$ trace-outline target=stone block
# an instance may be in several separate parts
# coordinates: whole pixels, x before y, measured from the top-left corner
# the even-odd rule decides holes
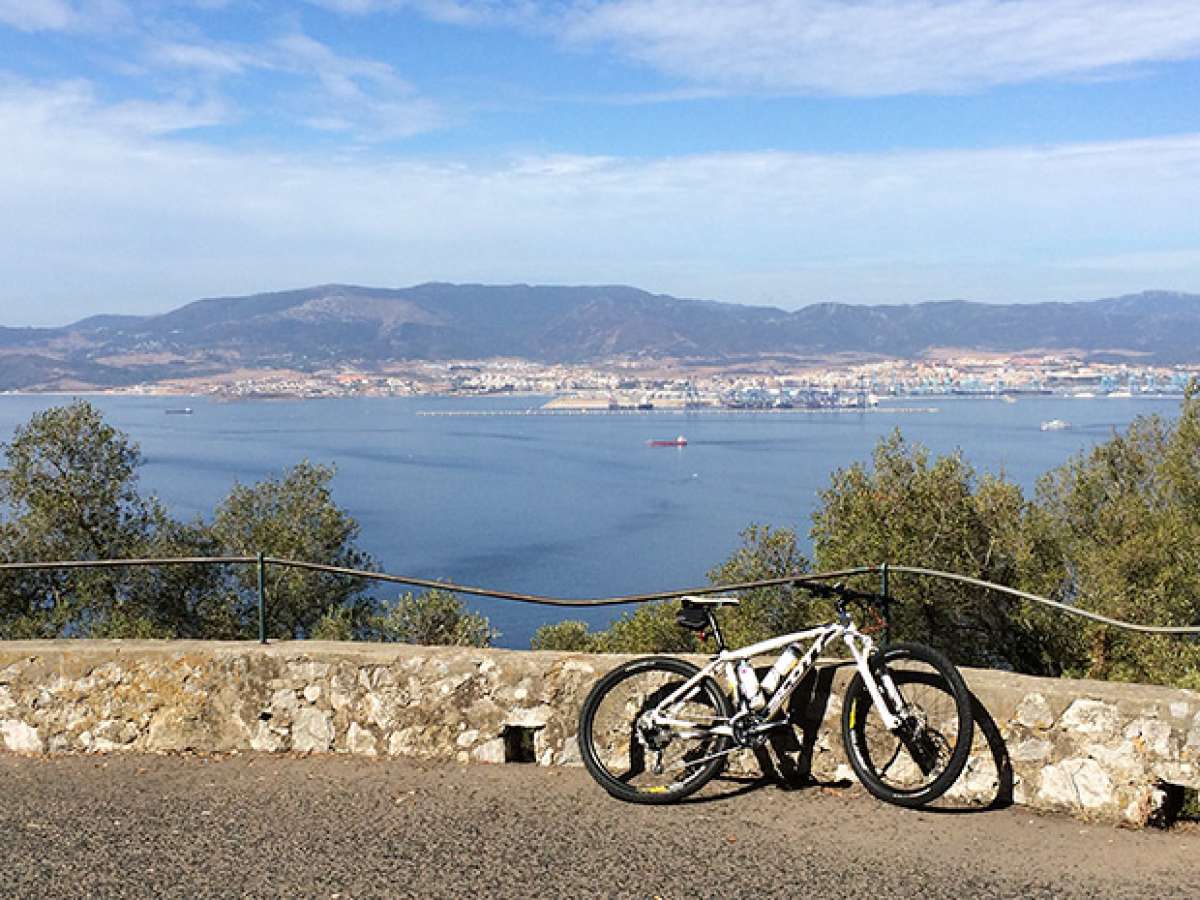
[[[1053,725],[1054,719],[1052,711],[1046,698],[1040,693],[1030,693],[1023,698],[1016,711],[1015,722],[1028,728],[1046,729]]]
[[[285,749],[286,743],[286,729],[281,734],[279,730],[272,728],[266,721],[259,721],[249,743],[251,749],[260,752],[276,752]]]
[[[1036,762],[1050,758],[1054,746],[1049,741],[1036,738],[1032,738],[1023,741],[1010,748],[1010,758],[1015,762]]]
[[[1142,752],[1149,752],[1162,757],[1168,757],[1171,752],[1171,741],[1172,729],[1170,724],[1157,719],[1149,718],[1140,718],[1128,724],[1124,731],[1124,735],[1133,741],[1135,747]]]
[[[273,712],[277,714],[281,712],[288,712],[293,711],[299,708],[299,702],[295,690],[288,688],[282,688],[274,691],[270,699],[270,705]]]
[[[505,750],[505,741],[501,738],[496,738],[485,742],[474,748],[470,753],[470,757],[476,761],[486,763],[504,763],[506,759]]]
[[[9,719],[0,722],[0,741],[8,751],[23,753],[40,753],[43,749],[43,742],[36,728],[32,727],[21,720]]]
[[[548,705],[540,705],[532,708],[520,708],[509,710],[504,718],[504,724],[521,727],[534,728],[543,728],[557,714],[555,708]]]
[[[313,707],[303,707],[294,714],[291,732],[293,750],[299,752],[327,752],[331,748],[335,732],[330,714]]]
[[[1088,758],[1072,758],[1043,768],[1038,798],[1052,805],[1089,810],[1096,810],[1116,804],[1117,798],[1110,775],[1095,760]]]
[[[1082,734],[1092,735],[1096,734],[1105,735],[1116,733],[1119,725],[1119,714],[1116,705],[1092,699],[1076,699],[1067,709],[1058,722],[1058,728]]]
[[[573,735],[565,740],[554,764],[566,766],[582,766],[583,762],[580,752],[577,736]]]
[[[360,726],[357,722],[352,722],[347,730],[346,741],[346,750],[351,753],[374,756],[378,751],[376,738],[373,732]]]

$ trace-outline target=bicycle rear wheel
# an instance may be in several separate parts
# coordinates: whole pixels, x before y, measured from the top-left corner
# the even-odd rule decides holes
[[[890,803],[908,807],[920,806],[939,798],[961,774],[969,754],[974,730],[970,693],[957,669],[943,654],[920,644],[896,644],[887,649],[875,677],[878,683],[889,674],[903,701],[903,708],[890,710],[903,720],[896,731],[888,731],[860,674],[855,675],[846,693],[842,719],[843,740],[849,762],[863,785],[875,796]],[[880,685],[886,703],[888,692]]]
[[[629,802],[657,804],[674,802],[700,789],[717,774],[724,761],[723,752],[733,744],[730,737],[712,734],[712,727],[727,723],[734,712],[726,695],[710,678],[698,682],[686,695],[659,711],[671,719],[671,724],[650,724],[644,718],[700,671],[697,667],[682,660],[666,657],[649,657],[628,662],[607,674],[592,688],[581,709],[578,737],[582,759],[589,773],[610,795]]]

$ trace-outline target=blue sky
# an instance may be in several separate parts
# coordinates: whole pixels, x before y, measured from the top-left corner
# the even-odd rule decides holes
[[[1200,4],[1192,0],[895,0],[888,2],[701,0],[245,0],[0,0],[0,325],[59,325],[98,312],[158,313],[200,296],[240,294],[337,281],[393,287],[434,280],[500,283],[623,283],[677,295],[793,308],[821,300],[880,303],[954,298],[998,302],[1093,298],[1152,288],[1200,291]]]

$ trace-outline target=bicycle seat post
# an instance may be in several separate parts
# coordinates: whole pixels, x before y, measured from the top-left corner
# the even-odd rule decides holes
[[[710,629],[716,643],[718,653],[726,651],[726,644],[717,619],[716,612],[714,607],[708,607],[706,610]]]

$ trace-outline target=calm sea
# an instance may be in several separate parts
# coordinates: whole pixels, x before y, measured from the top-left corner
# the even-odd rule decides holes
[[[537,408],[542,399],[363,399],[221,403],[189,398],[194,415],[165,415],[180,399],[92,397],[109,421],[139,442],[146,460],[140,474],[143,490],[156,492],[179,517],[208,516],[236,481],[251,483],[302,459],[337,465],[334,498],[362,524],[361,543],[391,572],[520,592],[582,597],[648,592],[696,586],[738,545],[738,532],[752,522],[791,527],[806,535],[817,496],[834,469],[868,458],[878,439],[898,426],[906,437],[941,453],[960,449],[979,472],[1002,472],[1029,489],[1039,475],[1145,413],[1178,414],[1177,400],[1028,398],[1011,404],[994,400],[930,398],[891,405],[935,407],[937,412],[795,413],[770,414],[658,413],[621,416],[422,416],[427,411],[486,412]],[[537,626],[566,617],[566,611],[498,601],[471,600],[502,633],[502,646],[525,647]],[[0,395],[0,440],[35,412],[67,398]],[[646,441],[681,435],[689,441],[684,448],[650,448]],[[620,612],[610,608],[574,616],[601,625]],[[1070,430],[1042,432],[1039,423],[1054,418],[1072,423]]]

